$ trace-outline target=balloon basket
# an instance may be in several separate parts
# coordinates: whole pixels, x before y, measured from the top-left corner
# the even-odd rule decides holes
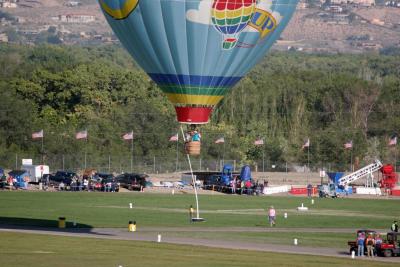
[[[185,144],[185,150],[186,154],[188,154],[194,156],[200,155],[201,147],[201,142],[197,141],[190,141]]]
[[[235,47],[237,43],[237,39],[235,38],[229,38],[225,39],[222,45],[223,49],[227,50],[231,49]]]

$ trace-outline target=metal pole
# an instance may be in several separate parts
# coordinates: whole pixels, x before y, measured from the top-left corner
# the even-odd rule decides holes
[[[310,148],[308,145],[307,149],[308,153],[307,152],[308,156],[308,168],[310,174],[310,159],[309,154]]]
[[[111,173],[111,157],[109,153],[108,162],[108,173]]]
[[[225,148],[225,138],[224,140],[223,146],[223,150],[222,159],[224,163]]]
[[[87,165],[87,137],[85,140],[85,146],[84,161],[84,169],[86,169]]]
[[[350,156],[350,171],[353,172],[354,172],[353,164],[352,155],[353,154],[352,151],[353,150],[351,147]]]
[[[132,174],[133,170],[133,137],[131,140],[131,151],[130,155],[131,153],[130,158],[130,169]]]
[[[154,155],[153,160],[153,173],[156,173],[156,158]]]
[[[179,156],[179,149],[178,151],[179,143],[179,137],[178,140],[176,142],[176,165],[175,172],[178,172],[178,166],[179,158],[178,160]]]
[[[285,168],[286,174],[288,171],[288,166],[286,161],[285,163]]]
[[[64,153],[62,156],[62,170],[65,170],[65,162]]]
[[[263,155],[262,160],[262,171],[265,172],[264,164],[265,154],[264,150],[263,149],[263,153],[262,157]]]
[[[18,154],[16,153],[15,167],[15,169],[18,169]]]
[[[44,165],[44,136],[42,136],[41,141],[41,157],[42,155],[41,160],[41,164]]]
[[[199,162],[199,171],[201,171],[202,167],[202,160],[200,157]]]

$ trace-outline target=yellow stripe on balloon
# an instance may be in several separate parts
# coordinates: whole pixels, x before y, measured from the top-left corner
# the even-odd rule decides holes
[[[251,6],[239,8],[240,9],[230,10],[218,10],[214,9],[213,16],[218,19],[234,18],[243,16],[247,16],[251,15],[254,11],[255,8],[254,5],[251,5]]]
[[[166,95],[171,102],[175,104],[186,104],[191,105],[189,104],[200,105],[216,105],[223,97],[224,96],[219,96],[199,95],[177,94],[167,93]]]
[[[107,14],[111,16],[115,19],[123,19],[125,18],[135,9],[138,4],[139,0],[126,0],[122,7],[119,9],[113,9],[108,6],[104,1],[105,0],[99,0],[100,3],[102,8]]]

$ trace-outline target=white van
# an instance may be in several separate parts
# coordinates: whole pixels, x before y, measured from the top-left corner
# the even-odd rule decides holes
[[[30,182],[39,182],[40,179],[43,175],[51,173],[49,171],[49,166],[47,165],[23,165],[22,164],[21,169],[26,170],[30,177]]]

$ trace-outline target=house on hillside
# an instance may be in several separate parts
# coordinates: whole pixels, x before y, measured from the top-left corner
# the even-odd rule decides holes
[[[0,33],[0,43],[8,43],[8,37],[6,33]]]
[[[375,0],[349,0],[348,3],[351,4],[357,5],[359,6],[368,7],[375,6]]]
[[[88,23],[93,22],[95,21],[95,17],[94,15],[84,14],[66,14],[64,15],[58,15],[57,17],[53,17],[53,19],[59,19],[57,20],[61,22],[74,23]]]
[[[16,8],[18,7],[17,3],[11,2],[5,1],[7,2],[0,2],[0,7],[3,8]]]

